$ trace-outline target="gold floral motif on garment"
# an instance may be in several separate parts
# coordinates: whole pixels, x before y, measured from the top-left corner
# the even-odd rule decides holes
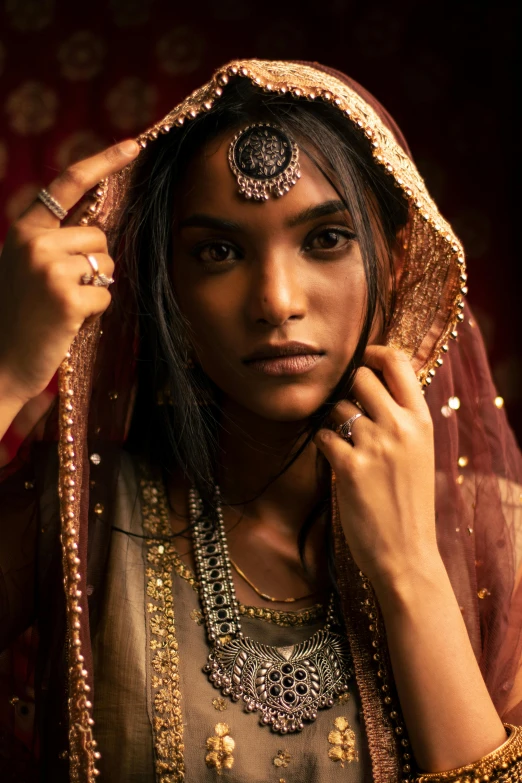
[[[289,764],[292,758],[289,752],[285,749],[286,750],[279,750],[273,760],[273,765],[279,768],[281,767],[286,768]]]
[[[196,609],[192,609],[190,613],[190,617],[198,626],[203,624],[204,620],[204,618],[203,614],[200,610]]]
[[[334,721],[335,729],[329,732],[328,741],[332,746],[328,752],[329,758],[336,762],[339,761],[344,769],[345,762],[350,763],[359,760],[358,752],[355,747],[355,734],[348,721],[345,717],[339,716]]]
[[[229,735],[230,729],[226,723],[217,723],[214,728],[215,736],[208,737],[206,744],[207,753],[205,760],[208,767],[217,769],[218,775],[222,773],[223,769],[231,769],[234,763],[233,753],[235,746],[235,740]]]

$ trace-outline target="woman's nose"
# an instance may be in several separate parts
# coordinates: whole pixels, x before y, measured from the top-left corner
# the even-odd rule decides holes
[[[286,259],[279,257],[260,261],[253,278],[251,297],[252,316],[257,323],[279,327],[291,319],[300,319],[304,317],[306,310],[305,281],[301,269],[301,275],[295,259]]]

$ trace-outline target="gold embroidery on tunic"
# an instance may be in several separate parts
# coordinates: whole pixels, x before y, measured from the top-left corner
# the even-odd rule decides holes
[[[179,555],[176,551],[172,545],[172,553],[173,567],[176,573],[188,582],[197,593],[199,590],[199,585],[195,575],[191,568],[184,563]],[[162,486],[161,489],[162,496],[164,496],[164,491]],[[169,535],[170,533],[170,526],[169,528]]]
[[[191,619],[198,625],[202,625],[204,618],[203,614],[200,610],[196,609],[192,609],[194,610],[191,610],[190,615]]]
[[[338,703],[342,703],[341,704],[348,702],[350,698],[350,694],[349,692],[345,692],[347,693],[340,694],[338,698]]]
[[[207,737],[206,747],[208,752],[205,758],[206,763],[208,767],[215,768],[219,775],[225,769],[231,769],[234,763],[234,758],[232,754],[235,747],[235,742],[229,734],[229,726],[225,723],[219,723],[214,726],[215,736]]]
[[[148,603],[147,607],[152,655],[152,666],[154,673],[151,678],[153,713],[153,726],[156,761],[155,765],[158,783],[181,783],[184,778],[183,722],[180,704],[178,643],[176,636],[173,596],[172,573],[178,558],[171,543],[157,544],[158,538],[170,535],[169,517],[162,485],[144,478],[140,482],[144,534],[151,537],[146,540],[148,565],[146,569]]]
[[[346,718],[340,716],[334,720],[335,730],[330,731],[328,738],[328,742],[333,746],[328,750],[328,757],[334,761],[340,761],[343,768],[346,761],[349,763],[359,760],[358,752],[355,748],[355,733]]]
[[[227,708],[227,704],[224,698],[219,697],[213,699],[212,702],[213,707],[218,711],[225,711]]]
[[[289,752],[285,749],[286,750],[279,750],[273,760],[273,764],[277,767],[281,767],[286,768],[291,760],[291,756]]]

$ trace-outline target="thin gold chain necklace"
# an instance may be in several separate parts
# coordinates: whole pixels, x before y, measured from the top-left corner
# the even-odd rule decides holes
[[[277,603],[292,603],[313,597],[320,591],[315,591],[300,597],[290,597],[282,599],[271,596],[259,590],[233,560],[229,553],[229,560],[235,570],[238,574],[254,591],[258,596],[267,601]]]

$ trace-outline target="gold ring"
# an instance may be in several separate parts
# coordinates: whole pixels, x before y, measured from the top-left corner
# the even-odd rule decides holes
[[[92,255],[84,254],[92,269],[94,279],[96,279],[99,275],[99,266],[97,261],[94,255]]]

